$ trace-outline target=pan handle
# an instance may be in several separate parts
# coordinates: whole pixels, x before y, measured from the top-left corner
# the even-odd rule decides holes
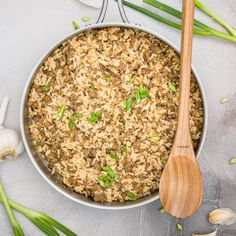
[[[103,0],[102,8],[101,9],[98,19],[96,23],[102,23],[104,20],[107,10],[108,4],[108,0]],[[121,17],[123,22],[125,23],[129,23],[129,21],[127,17],[124,9],[123,0],[117,0],[117,3],[119,11]]]

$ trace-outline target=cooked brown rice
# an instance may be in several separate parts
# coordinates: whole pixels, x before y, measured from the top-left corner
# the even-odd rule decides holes
[[[47,162],[52,174],[59,175],[64,184],[76,192],[91,198],[96,201],[106,202],[132,200],[148,195],[158,190],[161,173],[166,162],[172,145],[177,123],[178,89],[180,72],[179,57],[167,44],[146,33],[132,29],[113,27],[96,30],[92,30],[81,33],[65,42],[50,55],[39,69],[35,77],[29,94],[28,107],[28,115],[31,121],[29,127],[30,134],[36,152]],[[196,149],[200,139],[203,123],[203,111],[200,91],[194,78],[192,76],[191,85],[191,111],[190,124],[193,143]]]

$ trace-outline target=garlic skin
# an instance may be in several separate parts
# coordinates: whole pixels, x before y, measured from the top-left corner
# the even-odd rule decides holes
[[[207,234],[192,234],[192,236],[216,236],[217,234],[217,230],[214,231],[214,232]]]
[[[214,210],[209,213],[209,222],[213,224],[230,225],[236,222],[236,215],[231,209],[227,208],[219,208]]]
[[[86,5],[96,8],[101,8],[102,6],[103,0],[77,0],[79,1]]]
[[[4,120],[7,108],[9,102],[9,98],[8,97],[4,97],[2,103],[0,107],[0,162],[3,160],[7,159],[10,157],[14,157],[20,154],[24,151],[24,147],[22,139],[16,131],[12,129],[8,129],[3,127],[2,124]]]

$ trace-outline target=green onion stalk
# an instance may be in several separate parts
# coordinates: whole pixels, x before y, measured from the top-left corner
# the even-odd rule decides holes
[[[213,19],[219,23],[230,32],[230,34],[224,33],[217,30],[197,20],[194,20],[194,34],[213,37],[223,39],[232,42],[236,43],[236,33],[233,28],[205,6],[202,4],[197,0],[195,0],[195,3],[197,7],[205,13],[212,17]],[[164,17],[145,8],[134,4],[128,1],[123,1],[124,5],[125,5],[158,21],[176,29],[180,30],[183,28],[182,27],[181,23],[177,23]],[[164,12],[178,19],[182,19],[182,12],[177,10],[174,8],[167,5],[156,0],[143,0],[143,2]]]
[[[2,183],[0,181],[0,201],[4,206],[8,215],[8,217],[12,225],[14,234],[16,236],[23,236],[25,235],[16,219],[12,210],[13,209],[19,212],[29,219],[32,223],[33,223],[43,232],[47,235],[52,236],[60,236],[56,229],[57,229],[64,233],[65,235],[70,236],[77,236],[77,234],[76,234],[66,227],[57,221],[50,217],[40,212],[35,211],[22,205],[8,199],[5,193]]]

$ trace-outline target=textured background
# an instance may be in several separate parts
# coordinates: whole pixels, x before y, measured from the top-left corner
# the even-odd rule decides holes
[[[205,197],[201,208],[195,216],[182,222],[184,226],[183,235],[188,236],[193,232],[203,233],[212,231],[214,227],[207,222],[207,213],[212,209],[219,206],[229,207],[236,211],[236,166],[230,166],[227,161],[236,154],[236,45],[216,39],[212,39],[194,36],[193,62],[199,74],[206,92],[209,109],[209,124],[206,142],[199,161],[204,177]],[[19,130],[19,118],[20,102],[24,85],[34,65],[41,56],[57,41],[73,30],[71,21],[76,20],[81,26],[85,25],[79,19],[86,14],[92,18],[91,23],[95,22],[99,10],[87,7],[74,0],[14,0],[8,1],[0,0],[0,100],[3,95],[8,95],[12,98],[6,119],[5,125]],[[158,211],[160,205],[159,201],[136,209],[117,211],[100,210],[89,208],[73,202],[58,193],[47,184],[36,171],[25,153],[17,159],[0,164],[0,176],[6,188],[9,197],[28,206],[46,213],[50,215],[69,227],[81,236],[169,236],[181,235],[176,229],[176,220],[166,215],[160,215]],[[178,32],[137,13],[127,9],[130,20],[135,23],[137,22],[162,34],[179,46],[180,42],[180,36]],[[236,28],[236,0],[230,0],[224,1],[220,0],[201,0],[224,17]],[[44,235],[22,216],[16,215],[27,236],[39,236]],[[12,232],[5,213],[0,205],[0,236],[11,236]],[[111,1],[106,21],[120,21],[115,3]],[[236,235],[236,225],[223,228],[219,235],[226,236]],[[171,5],[181,8],[181,0],[165,0]],[[219,105],[219,99],[226,96],[230,98],[230,102],[224,105]],[[199,19],[204,20],[213,25],[213,22],[197,11],[196,15]]]

